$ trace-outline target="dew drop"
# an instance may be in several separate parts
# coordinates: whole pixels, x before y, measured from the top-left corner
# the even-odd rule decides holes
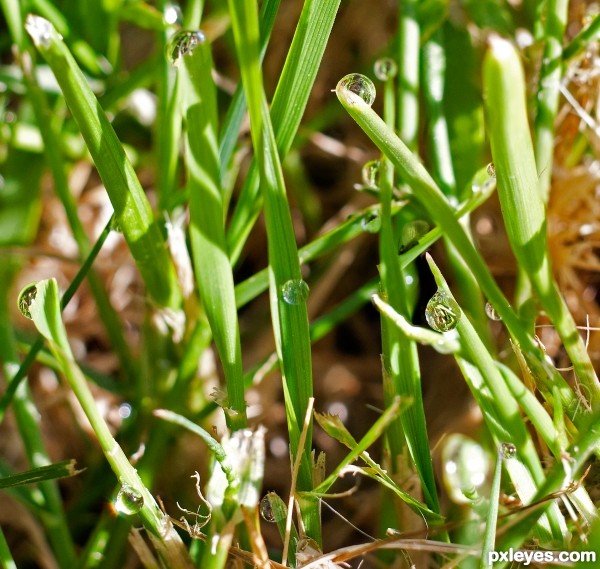
[[[24,288],[19,295],[18,300],[18,307],[21,313],[28,319],[33,319],[30,311],[31,305],[35,299],[37,295],[37,283],[32,283]]]
[[[371,213],[361,219],[361,228],[366,232],[374,234],[379,232],[381,228],[381,220],[380,216],[376,213]]]
[[[282,288],[282,297],[285,302],[291,305],[298,305],[306,301],[309,295],[309,286],[303,279],[291,279],[284,284]]]
[[[363,183],[367,188],[379,188],[380,160],[372,160],[365,163],[362,168],[361,174]]]
[[[183,14],[180,6],[176,3],[169,2],[165,5],[163,15],[165,23],[171,26],[181,26],[183,22]]]
[[[272,523],[276,522],[276,518],[272,507],[270,498],[268,494],[261,499],[260,506],[260,514],[263,519],[268,522]]]
[[[498,314],[494,308],[491,303],[487,302],[485,306],[485,311],[488,318],[494,321],[498,321],[502,320],[501,316]]]
[[[139,512],[142,508],[144,504],[144,500],[142,495],[138,490],[127,484],[123,484],[119,491],[114,504],[116,511],[125,515],[133,515]]]
[[[486,167],[486,172],[489,177],[494,179],[496,178],[496,174],[495,167],[493,162],[490,162]]]
[[[432,297],[427,304],[425,314],[427,322],[431,328],[439,332],[446,332],[454,329],[457,325],[461,317],[461,310],[457,303],[442,290],[440,288]]]
[[[50,21],[42,17],[30,14],[27,18],[25,24],[26,31],[28,32],[33,41],[34,45],[38,47],[49,48],[51,43],[54,29]],[[55,32],[58,38],[63,38],[56,32]]]
[[[397,75],[398,67],[396,63],[393,59],[388,57],[384,57],[377,60],[374,64],[374,73],[377,79],[384,82],[389,80],[393,78]]]
[[[417,244],[419,239],[429,231],[430,227],[429,223],[423,220],[414,220],[405,224],[402,228],[399,249],[399,255],[407,251]]]
[[[336,91],[340,92],[341,91],[350,92],[357,96],[369,106],[371,106],[375,99],[376,91],[373,82],[367,77],[361,74],[353,73],[345,76],[339,81],[336,87]]]
[[[171,64],[177,65],[183,56],[191,54],[198,45],[202,44],[205,40],[204,34],[200,31],[180,31],[173,35],[167,45],[166,51],[167,57]]]
[[[503,459],[507,459],[506,460],[514,458],[517,452],[517,449],[515,445],[511,443],[501,443],[500,448],[500,453]]]

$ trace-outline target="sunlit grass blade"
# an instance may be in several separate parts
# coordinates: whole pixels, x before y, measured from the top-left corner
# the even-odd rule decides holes
[[[228,424],[234,431],[247,426],[245,403],[239,326],[235,304],[234,281],[225,239],[223,194],[220,183],[218,147],[216,89],[211,76],[213,67],[209,44],[205,42],[204,37],[192,32],[199,42],[191,53],[182,55],[177,62],[179,79],[181,86],[186,129],[185,138],[186,146],[187,186],[190,203],[190,233],[196,277],[202,302],[207,315],[223,367],[226,383],[228,399],[224,409]]]
[[[493,36],[484,63],[484,81],[490,138],[503,216],[509,240],[520,267],[525,270],[544,309],[554,324],[573,365],[579,380],[586,388],[585,396],[594,407],[600,404],[600,385],[583,340],[553,278],[547,244],[545,207],[543,197],[538,190],[538,177],[531,138],[528,126],[524,78],[518,54],[510,42]]]
[[[286,155],[292,143],[303,115],[333,24],[341,0],[307,0],[304,5],[292,43],[271,104],[271,115],[276,146],[280,159]],[[261,209],[261,195],[259,187],[259,171],[253,170],[247,178],[229,227],[228,240],[231,258],[236,261]]]
[[[503,453],[502,444],[497,453],[497,456],[493,474],[492,482],[489,499],[489,507],[486,522],[486,526],[482,548],[482,552],[480,562],[480,569],[487,569],[492,567],[492,563],[489,560],[489,553],[494,550],[496,531],[499,509],[500,496]]]
[[[29,15],[26,22],[26,28],[38,50],[44,57],[52,69],[70,109],[80,129],[114,207],[117,221],[121,228],[147,288],[156,303],[160,306],[178,309],[181,303],[181,294],[172,262],[168,255],[159,227],[153,218],[152,210],[138,179],[111,125],[84,77],[59,35],[49,22],[38,16]]]
[[[260,173],[268,240],[271,313],[278,352],[282,365],[284,391],[292,458],[301,452],[303,456],[298,479],[298,491],[309,491],[312,487],[312,428],[308,429],[306,448],[300,449],[299,444],[303,421],[313,389],[310,340],[306,302],[309,287],[302,279],[292,222],[279,157],[262,82],[262,76],[259,65],[258,42],[258,19],[255,5],[249,0],[229,3],[236,46],[249,111],[253,146]],[[308,535],[320,543],[320,521],[318,513],[318,504],[314,502],[308,505],[303,512]]]

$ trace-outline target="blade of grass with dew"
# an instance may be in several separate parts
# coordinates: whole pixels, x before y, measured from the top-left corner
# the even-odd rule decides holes
[[[534,129],[535,149],[535,159],[537,167],[538,183],[537,188],[541,194],[543,202],[547,203],[549,196],[553,166],[554,144],[554,124],[558,110],[560,94],[559,87],[564,73],[562,55],[562,48],[568,17],[569,0],[548,0],[544,17],[545,26],[542,40],[544,44],[544,50],[539,78],[539,85],[535,99],[537,106]]]
[[[60,136],[55,124],[49,119],[52,115],[46,97],[37,82],[29,50],[21,52],[18,58],[23,74],[23,79],[27,89],[27,94],[31,102],[44,145],[44,152],[54,180],[54,189],[62,204],[70,227],[81,257],[85,258],[90,252],[90,243],[78,214],[75,200],[70,191],[63,154],[59,145]],[[98,312],[106,330],[111,345],[118,357],[120,366],[126,377],[135,377],[137,372],[134,358],[124,337],[122,324],[110,301],[107,293],[97,273],[92,268],[88,274],[88,281],[97,306]]]
[[[83,409],[94,431],[106,458],[118,479],[131,504],[131,513],[139,513],[158,551],[169,566],[185,568],[191,566],[181,539],[159,507],[120,447],[112,435],[101,413],[81,371],[75,362],[61,316],[61,309],[57,282],[54,278],[44,281],[40,281],[24,289],[19,298],[19,308],[26,317],[31,318],[38,330],[45,338],[54,356],[61,365],[63,374]]]
[[[183,107],[186,127],[185,140],[186,153],[187,185],[190,203],[190,232],[196,279],[224,371],[228,398],[225,413],[228,425],[234,431],[247,426],[239,326],[236,311],[233,274],[226,247],[224,220],[223,194],[220,185],[219,167],[216,89],[211,76],[213,65],[209,44],[203,39],[192,52],[181,56],[177,69],[184,102]]]
[[[58,486],[53,482],[47,481],[39,484],[41,499],[38,505],[41,510],[41,520],[56,556],[57,561],[61,567],[72,567],[76,562],[77,556],[72,536],[69,529]],[[11,406],[29,465],[34,468],[46,468],[51,462],[40,427],[39,412],[33,400],[27,383],[22,383],[14,392]],[[19,368],[15,339],[9,310],[8,301],[17,266],[10,263],[4,263],[0,268],[0,358],[5,379],[13,378]]]
[[[292,143],[303,115],[333,24],[341,0],[306,0],[271,104],[271,115],[277,151],[280,159],[286,155]],[[255,166],[248,175],[230,222],[228,236],[230,255],[234,264],[238,259],[245,242],[260,212],[262,199],[259,184],[259,169]]]
[[[554,324],[572,363],[579,380],[586,388],[588,398],[593,407],[600,405],[600,385],[583,340],[553,277],[547,245],[545,208],[542,196],[538,191],[538,178],[532,144],[528,126],[523,72],[517,52],[509,42],[495,36],[490,39],[490,46],[485,57],[483,76],[492,153],[498,182],[498,190],[504,221],[511,246],[519,264],[526,272],[545,311]]]
[[[415,196],[427,211],[438,227],[453,244],[468,265],[480,284],[482,291],[504,322],[511,335],[517,341],[527,358],[527,363],[539,381],[549,385],[554,382],[561,386],[560,393],[566,409],[573,415],[578,405],[578,399],[555,368],[548,365],[541,350],[528,333],[502,293],[481,256],[457,219],[457,213],[448,203],[440,190],[417,158],[362,98],[348,89],[340,81],[336,89],[338,98],[346,110],[377,146],[403,175],[403,179],[409,184]]]
[[[302,424],[313,388],[312,377],[311,352],[306,301],[309,287],[302,279],[289,206],[287,202],[280,162],[263,86],[258,54],[258,18],[255,5],[249,0],[241,2],[229,1],[237,53],[249,111],[253,145],[261,176],[261,184],[264,197],[269,259],[271,312],[276,343],[282,367],[283,382],[292,458],[302,453],[302,458],[298,481],[298,491],[312,490],[312,430],[309,425],[306,447],[302,449],[298,447]],[[318,501],[308,500],[301,509],[308,536],[321,543]]]
[[[138,179],[114,131],[70,53],[51,24],[38,16],[29,15],[26,22],[26,29],[31,36],[37,49],[46,60],[52,69],[70,109],[81,131],[113,205],[117,220],[122,229],[132,254],[150,294],[158,305],[177,310],[181,304],[181,293],[172,262],[168,255],[160,230],[153,217],[151,208]]]
[[[26,378],[29,369],[35,360],[37,355],[43,347],[43,338],[39,337],[33,345],[27,354],[16,373],[12,378],[6,390],[3,394],[0,400],[0,423],[2,423],[5,413],[22,381]],[[98,238],[92,249],[61,299],[61,309],[65,308],[85,278],[98,254],[109,234],[115,218],[112,216],[101,234]]]
[[[507,462],[506,468],[521,500],[525,503],[529,503],[538,487],[544,482],[544,473],[535,447],[519,409],[518,403],[511,393],[493,359],[468,318],[459,314],[456,328],[462,348],[456,359],[488,426],[497,444],[510,443],[516,447],[519,458]],[[567,533],[563,516],[557,508],[549,513],[549,520],[554,539],[562,541]],[[437,285],[447,298],[453,300],[450,290],[444,278],[429,254],[427,260]],[[545,528],[539,528],[545,538]]]

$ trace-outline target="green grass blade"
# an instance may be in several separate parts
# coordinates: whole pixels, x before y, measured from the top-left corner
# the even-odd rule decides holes
[[[247,426],[239,326],[235,304],[234,281],[225,240],[223,194],[220,185],[217,127],[216,89],[211,76],[213,65],[209,46],[203,39],[192,52],[180,58],[178,70],[184,101],[184,114],[186,126],[185,141],[186,145],[187,187],[190,203],[190,233],[195,271],[201,298],[210,324],[223,367],[229,402],[224,410],[230,428],[236,430]]]
[[[489,507],[487,515],[485,532],[480,563],[480,569],[491,569],[492,565],[489,561],[489,553],[494,550],[496,531],[499,509],[499,505],[501,485],[502,463],[503,458],[501,449],[498,449],[496,462],[495,464],[489,500]]]
[[[7,488],[20,485],[29,484],[36,484],[45,481],[74,476],[80,472],[75,469],[75,460],[72,459],[36,468],[5,477],[0,477],[0,488]]]
[[[151,208],[138,179],[111,125],[70,53],[52,25],[42,18],[30,15],[27,19],[26,28],[38,50],[44,57],[52,69],[70,109],[80,129],[108,193],[115,211],[116,217],[149,292],[158,305],[176,309],[181,305],[181,294],[172,262],[168,255],[160,230],[153,217]]]
[[[293,40],[272,101],[271,114],[276,146],[280,159],[286,155],[294,139],[311,91],[333,24],[341,0],[307,0],[304,5]],[[229,227],[228,240],[231,258],[236,261],[261,209],[261,196],[259,186],[259,171],[253,170],[247,178]]]
[[[309,426],[304,449],[299,449],[300,434],[312,392],[312,373],[310,340],[306,302],[308,287],[302,278],[289,206],[287,201],[280,161],[265,96],[259,64],[258,41],[258,19],[255,5],[249,0],[238,3],[233,1],[229,3],[236,46],[250,117],[252,140],[261,177],[262,192],[264,196],[270,270],[270,292],[273,326],[282,367],[292,458],[302,451],[302,458],[298,481],[298,491],[309,491],[312,487],[312,470],[311,466],[312,430]],[[320,523],[317,503],[304,512],[308,535],[320,542]]]

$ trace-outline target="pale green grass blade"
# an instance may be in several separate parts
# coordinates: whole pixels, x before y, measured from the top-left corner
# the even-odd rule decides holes
[[[223,194],[220,183],[217,129],[216,89],[211,76],[213,65],[209,46],[202,36],[196,36],[200,42],[191,53],[181,56],[178,61],[178,74],[184,101],[183,108],[186,127],[185,140],[186,145],[187,187],[190,203],[190,232],[195,272],[202,302],[208,318],[224,371],[228,400],[224,410],[230,428],[236,430],[247,426],[244,393],[240,335],[235,303],[234,282],[225,239]]]
[[[46,59],[53,71],[71,111],[81,131],[113,205],[116,217],[149,292],[158,305],[176,309],[181,305],[181,294],[173,266],[159,228],[153,218],[152,211],[138,179],[113,129],[73,58],[55,30],[48,21],[36,16],[28,16],[26,27],[39,51]]]
[[[46,340],[54,356],[61,365],[62,372],[89,420],[105,455],[126,494],[126,499],[130,506],[130,514],[139,513],[155,544],[166,560],[176,561],[181,568],[191,567],[181,539],[170,524],[166,522],[165,516],[144,484],[119,445],[113,437],[98,407],[81,371],[75,362],[62,320],[58,286],[55,279],[51,279],[33,284],[23,290],[19,298],[19,307],[23,314],[32,319],[36,327]]]
[[[492,481],[489,499],[489,507],[486,522],[486,526],[482,548],[482,552],[480,562],[480,569],[491,569],[492,565],[489,561],[489,555],[494,549],[498,516],[501,485],[502,463],[503,457],[501,449],[498,449],[497,456]]]
[[[554,324],[573,365],[579,379],[586,388],[585,396],[594,408],[600,404],[600,384],[580,334],[552,275],[546,235],[546,217],[543,197],[538,190],[538,177],[531,138],[528,126],[524,78],[518,54],[508,41],[493,36],[484,63],[484,82],[486,97],[486,104],[493,158],[498,182],[498,190],[505,225],[512,249],[521,268],[526,272],[543,307]]]
[[[568,17],[569,0],[548,0],[545,15],[545,26],[543,40],[545,44],[540,73],[538,90],[535,99],[537,106],[534,129],[535,145],[535,154],[539,183],[538,187],[544,202],[548,202],[553,168],[553,158],[555,142],[554,137],[554,124],[559,105],[560,91],[560,84],[564,73],[562,55],[562,48]]]

